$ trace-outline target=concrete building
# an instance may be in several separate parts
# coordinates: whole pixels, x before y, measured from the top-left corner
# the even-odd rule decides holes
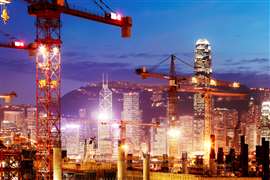
[[[98,152],[100,156],[106,159],[111,159],[112,155],[112,145],[113,147],[112,139],[111,130],[112,114],[112,92],[109,88],[108,85],[108,81],[107,79],[105,83],[104,77],[103,80],[102,88],[99,93],[99,106],[98,125],[98,139],[97,137],[98,144]]]
[[[261,138],[265,138],[265,140],[270,141],[270,101],[264,101],[263,103],[262,101],[261,114],[261,121],[260,126],[261,134]]]
[[[224,151],[224,152],[228,152],[231,147],[232,147],[235,134],[234,133],[235,128],[237,124],[238,118],[238,113],[235,109],[219,108],[215,108],[213,111],[212,127],[212,131],[215,136],[216,142],[216,153],[219,147],[222,147]]]
[[[128,93],[124,93],[123,96],[123,110],[121,115],[122,119],[122,120],[134,122],[132,123],[138,123],[142,122],[141,117],[141,111],[139,105],[139,93],[135,92],[130,92]],[[126,141],[128,144],[129,148],[129,153],[138,154],[139,154],[141,148],[142,128],[143,127],[131,125],[126,124]]]
[[[195,78],[200,79],[200,83],[197,83],[196,86],[203,87],[208,87],[210,84],[210,80],[212,73],[212,67],[211,48],[210,43],[205,39],[199,39],[196,43],[195,53],[194,66],[194,70]],[[205,109],[205,101],[203,95],[199,93],[195,93],[194,96],[194,102],[193,106],[194,110],[193,127],[193,136],[192,140],[193,144],[193,152],[200,152],[204,151],[204,131]]]

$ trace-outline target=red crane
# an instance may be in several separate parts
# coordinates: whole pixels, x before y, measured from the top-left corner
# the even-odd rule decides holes
[[[176,75],[175,64],[176,59],[180,61],[186,65],[193,68],[193,66],[178,58],[174,55],[171,55],[170,70],[167,74],[153,72],[156,67],[148,70],[146,67],[136,69],[136,73],[144,79],[149,78],[155,78],[168,80],[169,84],[168,85],[168,107],[167,111],[169,123],[170,126],[175,126],[177,121],[176,116],[176,105],[177,99],[176,92],[188,92],[199,93],[204,96],[205,104],[205,110],[204,125],[205,123],[204,132],[204,142],[206,143],[210,142],[211,126],[212,112],[211,114],[212,106],[212,96],[237,97],[242,97],[247,96],[247,93],[221,90],[220,87],[226,88],[230,90],[236,89],[240,87],[240,84],[236,82],[229,82],[220,80],[212,79],[210,81],[210,87],[199,87],[195,85],[202,83],[200,81],[204,81],[195,77],[189,76],[191,77]],[[169,142],[169,155],[174,156],[178,147],[173,147],[177,144],[173,141],[171,147]],[[167,60],[166,58],[157,65],[159,65]]]
[[[132,21],[131,17],[123,17],[115,12],[101,0],[94,0],[95,4],[102,10],[102,14],[79,10],[71,7],[65,0],[25,0],[28,4],[28,13],[31,15],[36,17],[36,36],[34,49],[36,49],[36,84],[37,130],[36,173],[36,179],[40,180],[61,179],[62,174],[61,169],[61,159],[59,163],[55,158],[61,158],[61,133],[60,121],[61,111],[60,106],[61,66],[61,44],[62,44],[60,31],[61,27],[61,14],[65,14],[110,25],[116,26],[121,28],[122,37],[126,38],[131,36]],[[1,44],[0,47],[23,49],[31,49],[32,46],[23,44],[22,42],[18,43],[13,42],[11,43]],[[53,166],[53,161],[56,165]]]

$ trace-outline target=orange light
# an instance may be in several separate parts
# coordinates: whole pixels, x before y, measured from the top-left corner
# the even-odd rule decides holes
[[[210,81],[210,85],[213,86],[217,86],[217,82],[215,80],[211,79]]]
[[[236,82],[233,83],[233,88],[239,88],[240,87],[240,83]]]

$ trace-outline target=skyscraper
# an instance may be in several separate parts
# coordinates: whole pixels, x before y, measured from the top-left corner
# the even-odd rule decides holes
[[[261,116],[261,122],[260,126],[261,132],[261,138],[265,138],[265,140],[270,141],[270,101],[264,101],[263,103],[262,101]]]
[[[196,86],[201,87],[208,87],[210,84],[210,79],[212,74],[211,47],[209,42],[205,39],[199,39],[196,43],[195,55],[194,68],[195,78],[199,79],[201,83],[196,84]],[[197,152],[200,151],[200,152],[204,150],[204,146],[205,124],[205,100],[203,94],[199,93],[195,93],[197,94],[194,94],[194,105],[193,132],[193,151]]]
[[[139,93],[135,92],[130,92],[128,93],[124,93],[123,96],[123,105],[122,120],[127,121],[135,122],[140,123],[141,121],[141,113],[139,105]],[[129,153],[138,154],[140,150],[141,140],[142,131],[140,126],[136,126],[127,124],[126,127],[126,142],[128,143],[129,149]]]
[[[108,84],[108,79],[107,77],[105,82],[104,77],[103,78],[102,88],[99,94],[99,106],[98,125],[98,151],[101,156],[107,158],[111,158],[112,154],[112,143],[111,130],[111,126],[110,122],[112,121],[112,91],[109,89]]]
[[[158,119],[153,118],[152,121],[152,123],[160,123],[160,127],[151,127],[150,130],[150,137],[151,135],[150,142],[150,147],[151,155],[154,156],[162,156],[163,154],[167,154],[167,127],[165,119]]]
[[[219,108],[215,108],[213,111],[212,128],[212,132],[215,136],[216,144],[216,153],[218,149],[218,148],[222,147],[226,153],[227,152],[228,152],[231,147],[233,146],[233,142],[235,134],[234,135],[234,130],[237,124],[238,118],[238,113],[235,109]]]

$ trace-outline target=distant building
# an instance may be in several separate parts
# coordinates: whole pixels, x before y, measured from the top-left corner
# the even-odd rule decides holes
[[[66,124],[61,128],[62,134],[62,138],[61,136],[62,142],[62,147],[67,150],[67,156],[72,159],[81,159],[80,154],[80,125],[71,123],[67,124]]]
[[[36,140],[36,108],[34,107],[29,107],[31,108],[27,108],[26,113],[27,113],[26,115],[26,119],[28,132],[30,136],[31,139]]]
[[[124,93],[123,96],[123,110],[121,116],[122,116],[122,120],[129,121],[134,123],[138,123],[142,122],[141,115],[141,111],[139,105],[139,93],[135,92],[130,92],[128,93]],[[141,146],[142,127],[140,126],[128,125],[127,123],[126,128],[126,140],[128,144],[129,148],[129,153],[137,154],[140,152]]]
[[[212,67],[211,48],[210,43],[205,39],[199,39],[196,43],[195,55],[194,68],[195,78],[200,79],[200,83],[197,84],[197,86],[202,87],[208,87],[210,84],[210,80],[212,73]],[[196,152],[200,152],[204,151],[204,143],[205,113],[205,102],[203,94],[199,93],[195,93],[194,96],[194,102],[193,106],[194,110],[193,127],[193,139],[192,137],[193,145],[193,151]]]
[[[24,122],[25,114],[23,110],[6,110],[8,111],[4,111],[4,122],[6,122],[14,124],[18,130],[20,130],[22,132],[26,133],[27,129],[26,127],[27,127],[25,120]],[[4,128],[4,126],[1,127]]]
[[[160,123],[160,127],[151,127],[150,130],[150,151],[152,156],[162,156],[163,154],[167,154],[167,129],[165,119],[162,121],[163,120],[152,119],[152,123]]]
[[[260,126],[261,132],[261,138],[264,138],[268,141],[270,141],[270,101],[264,101],[263,103],[262,101],[261,116],[261,122]]]
[[[180,116],[180,139],[179,148],[181,152],[180,153],[181,156],[182,152],[192,152],[192,140],[191,142],[192,133],[193,117],[188,115],[184,115],[186,116]]]
[[[224,152],[228,152],[231,147],[233,147],[234,137],[235,139],[235,133],[234,133],[236,125],[237,125],[238,117],[238,113],[235,109],[219,108],[215,108],[213,111],[212,127],[212,131],[215,136],[216,151],[217,153],[218,148],[222,147],[224,151]]]
[[[112,139],[111,130],[112,114],[112,92],[109,88],[108,85],[108,81],[107,79],[105,83],[104,77],[103,80],[102,88],[99,93],[99,106],[98,125],[98,138],[97,136],[98,142],[98,149],[99,155],[105,159],[111,159],[112,155],[112,145],[113,147]]]

